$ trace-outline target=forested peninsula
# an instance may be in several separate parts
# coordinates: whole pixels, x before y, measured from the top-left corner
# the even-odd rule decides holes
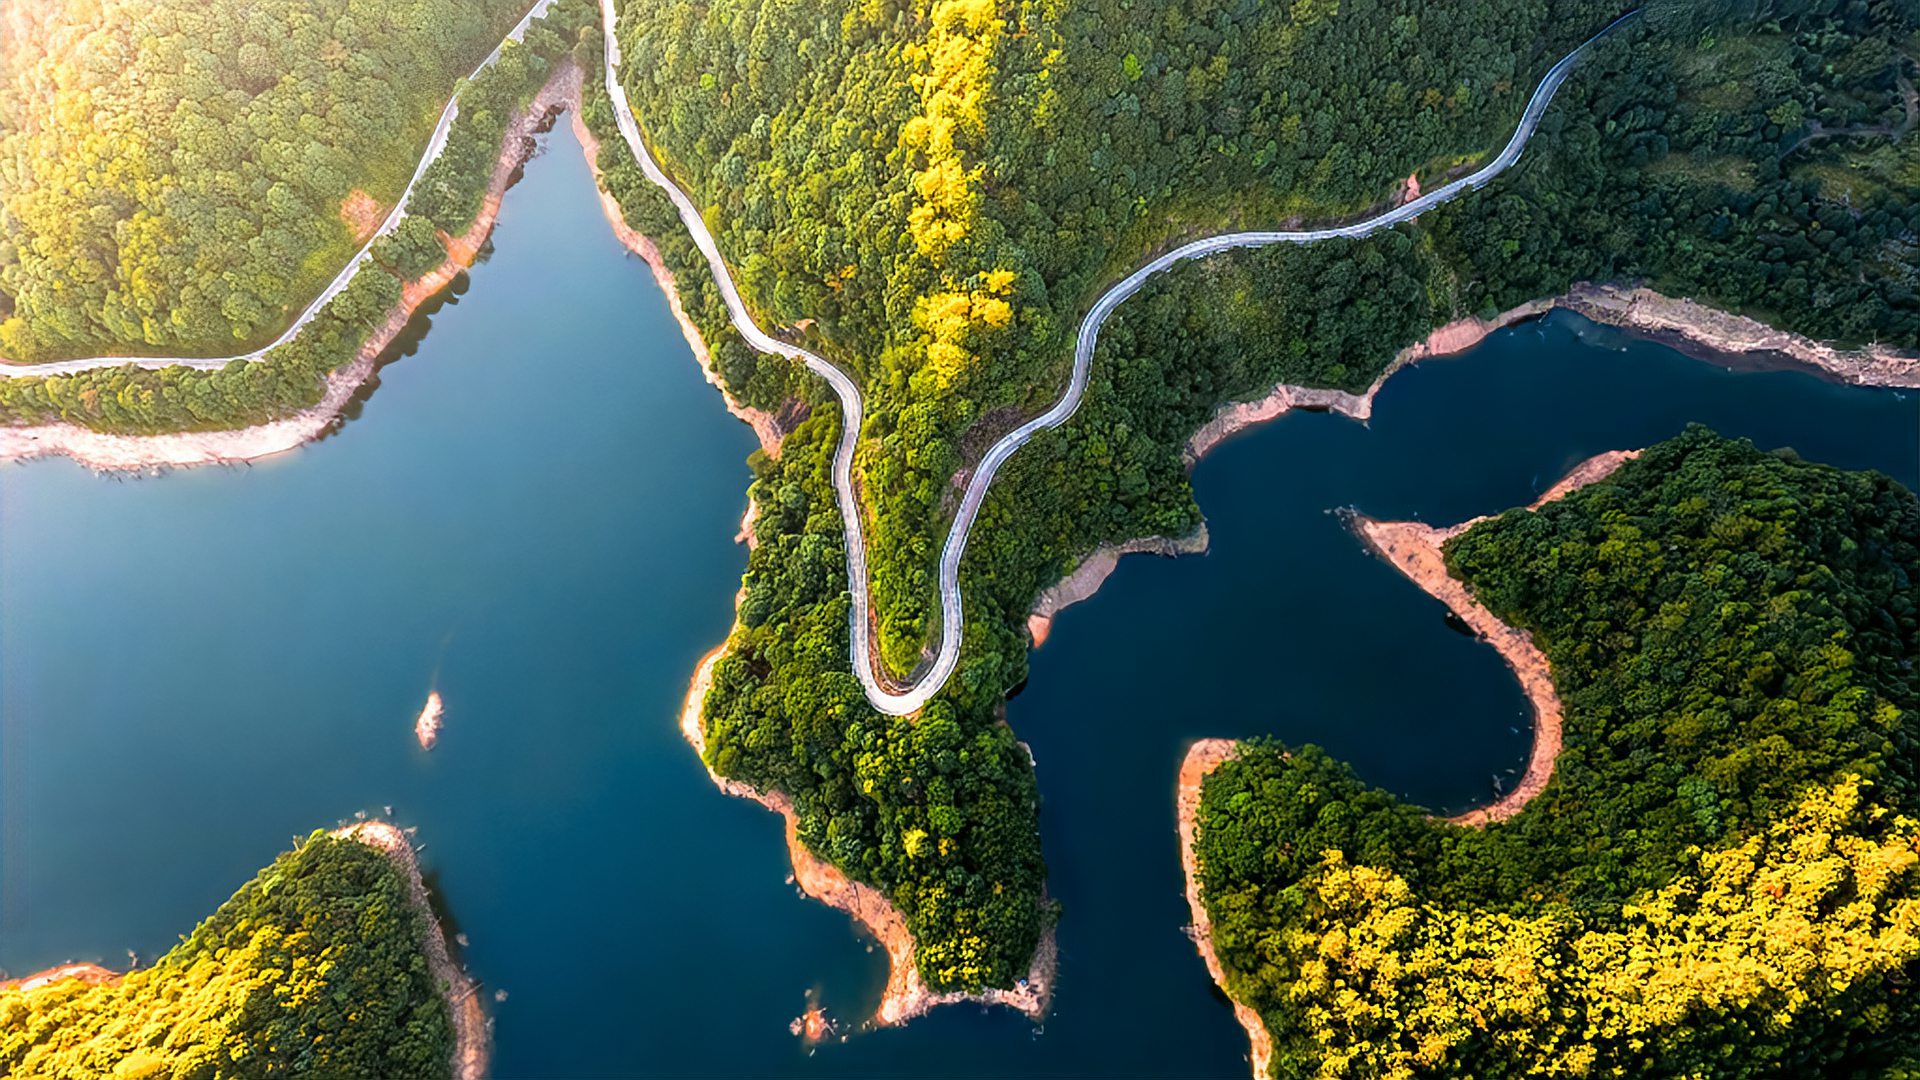
[[[63,971],[0,985],[0,1074],[76,1080],[104,1076],[139,1078],[319,1076],[476,1078],[484,1072],[488,1034],[470,983],[449,960],[408,842],[400,831],[380,821],[316,832],[264,869],[154,964],[118,976],[92,967],[84,978]]]
[[[1318,749],[1257,742],[1212,755],[1197,806],[1198,889],[1228,992],[1263,1020],[1273,1077],[1475,1076],[1907,1076],[1920,1064],[1920,1015],[1909,987],[1920,970],[1920,796],[1915,785],[1920,706],[1912,659],[1920,654],[1920,499],[1880,473],[1840,471],[1694,427],[1559,500],[1482,521],[1444,542],[1447,570],[1498,618],[1529,634],[1549,661],[1565,718],[1551,781],[1511,817],[1474,827],[1437,820],[1364,782]]]
[[[14,0],[0,18],[0,353],[10,359],[43,360],[121,350],[218,356],[270,337],[327,282],[398,197],[454,85],[526,10],[522,0],[404,0],[370,7],[341,0],[216,0],[209,2]]]

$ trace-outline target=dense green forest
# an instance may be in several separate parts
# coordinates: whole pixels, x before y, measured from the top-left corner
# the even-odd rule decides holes
[[[0,355],[29,361],[116,352],[221,355],[271,339],[337,272],[402,190],[453,87],[525,11],[523,0],[405,0],[377,5],[341,0],[94,0],[23,0],[8,3],[0,43]]]
[[[220,369],[109,367],[68,375],[0,379],[0,423],[38,423],[63,420],[106,431],[133,433],[226,429],[262,423],[317,403],[326,373],[354,359],[365,339],[401,298],[401,280],[439,265],[447,256],[442,234],[463,233],[477,214],[512,113],[536,93],[556,63],[576,48],[593,21],[593,0],[560,0],[483,74],[460,88],[461,109],[443,153],[416,187],[404,226],[375,245],[376,264],[367,266],[297,337],[256,362],[236,361]],[[395,195],[419,159],[389,162],[400,169]],[[330,278],[341,264],[336,259],[323,275]],[[0,236],[0,261],[4,260],[7,240]]]
[[[1884,1077],[1920,1064],[1920,1007],[1909,988],[1920,971],[1920,685],[1912,666],[1920,651],[1920,500],[1882,474],[1841,472],[1694,428],[1541,511],[1510,510],[1447,543],[1447,565],[1496,616],[1529,630],[1548,658],[1565,708],[1564,746],[1547,789],[1510,821],[1478,829],[1446,825],[1371,787],[1315,748],[1252,744],[1204,783],[1197,840],[1203,895],[1232,994],[1259,1010],[1275,1042],[1274,1076]]]
[[[1915,137],[1871,130],[1899,123],[1917,34],[1912,12],[1891,3],[1660,4],[1600,47],[1564,89],[1521,164],[1492,187],[1381,237],[1221,256],[1175,270],[1125,305],[1104,330],[1085,401],[1072,422],[1023,448],[988,495],[961,574],[969,615],[962,667],[930,712],[952,717],[967,755],[936,793],[908,733],[865,707],[846,666],[845,555],[827,476],[832,400],[806,377],[740,343],[674,215],[613,142],[600,161],[632,224],[657,239],[731,389],[749,403],[769,407],[796,393],[819,404],[776,461],[755,457],[759,548],[750,558],[741,623],[708,707],[712,759],[723,773],[792,791],[813,848],[894,894],[923,944],[923,972],[936,987],[1011,980],[1044,919],[1032,780],[1000,718],[999,702],[1026,677],[1024,620],[1035,594],[1099,542],[1191,532],[1201,520],[1185,477],[1184,442],[1221,401],[1259,395],[1278,381],[1362,390],[1407,343],[1439,323],[1561,290],[1577,279],[1642,278],[1821,336],[1911,344],[1916,330]],[[882,647],[895,669],[910,669],[931,632],[933,561],[957,492],[950,475],[1060,389],[1070,332],[1095,290],[1148,251],[1206,230],[1343,216],[1385,201],[1411,170],[1430,186],[1502,142],[1539,73],[1621,9],[1601,4],[1300,4],[1289,9],[1197,3],[849,6],[800,9],[741,1],[700,5],[635,1],[625,21],[628,91],[668,167],[696,194],[758,313],[862,377],[869,402],[861,468]],[[928,961],[929,955],[992,955],[993,964],[962,968]],[[976,928],[1023,921],[1029,931],[988,940]],[[954,809],[943,833],[922,825],[934,807]],[[605,105],[591,105],[589,122],[611,135]],[[1859,135],[1802,140],[1816,128]]]
[[[410,900],[408,880],[394,859],[369,844],[315,833],[247,883],[158,962],[102,985],[67,979],[28,991],[0,990],[0,1074],[69,1080],[109,1076],[147,1080],[295,1076],[424,1078],[450,1075],[453,1034],[442,987],[435,984],[420,946],[428,925]]]
[[[1343,215],[1382,203],[1415,167],[1434,173],[1499,146],[1538,77],[1566,51],[1619,12],[1609,0],[1496,0],[1465,7],[1355,1],[1278,5],[1111,1],[996,5],[988,0],[787,5],[738,0],[693,5],[666,0],[626,4],[628,90],[666,164],[706,202],[708,220],[767,324],[786,327],[811,318],[810,345],[862,377],[869,405],[862,481],[873,513],[873,584],[883,656],[901,673],[918,662],[934,616],[933,559],[950,505],[949,478],[998,434],[1057,394],[1073,329],[1096,287],[1153,248],[1202,229]]]

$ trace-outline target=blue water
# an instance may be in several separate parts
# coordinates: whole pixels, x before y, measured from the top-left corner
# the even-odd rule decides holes
[[[886,971],[844,916],[794,895],[777,817],[715,791],[675,727],[694,661],[725,635],[745,553],[734,544],[753,440],[703,381],[650,276],[607,235],[579,149],[563,131],[507,198],[493,256],[337,436],[261,465],[116,482],[52,460],[0,473],[0,964],[20,973],[68,959],[152,959],[298,835],[365,810],[418,827],[426,864],[487,990],[498,989],[496,1073],[503,1076],[852,1074],[1244,1075],[1245,1041],[1187,942],[1172,806],[1175,767],[1193,737],[1268,734],[1326,745],[1373,781],[1445,810],[1480,801],[1528,752],[1524,703],[1495,654],[1445,625],[1441,608],[1361,549],[1329,509],[1448,522],[1526,501],[1589,453],[1663,439],[1691,419],[1848,467],[1874,466],[1920,484],[1920,410],[1914,396],[1836,386],[1796,373],[1734,374],[1563,315],[1496,335],[1469,356],[1417,366],[1389,381],[1369,427],[1326,415],[1292,414],[1216,449],[1194,475],[1215,547],[1200,559],[1129,558],[1097,597],[1062,614],[1008,718],[1037,755],[1051,893],[1065,904],[1057,1010],[1040,1031],[1019,1015],[961,1007],[808,1054],[785,1028],[812,989],[842,1018],[870,1012]],[[447,727],[431,755],[413,743],[410,724],[430,688],[446,697]]]

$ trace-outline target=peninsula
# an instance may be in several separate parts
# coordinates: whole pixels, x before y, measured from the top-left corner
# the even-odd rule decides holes
[[[0,1042],[0,1070],[10,1075],[158,1075],[192,1071],[195,1064],[219,1060],[237,1076],[303,1071],[345,1076],[418,1076],[476,1080],[485,1074],[491,1033],[471,982],[450,958],[406,834],[386,822],[370,821],[312,835],[266,868],[152,966],[118,975],[96,965],[70,965],[0,985],[0,1009],[10,1036]],[[149,1037],[156,1024],[176,1034],[162,1041]]]
[[[1531,645],[1551,664],[1551,687],[1528,686],[1544,725],[1556,700],[1565,702],[1557,770],[1541,729],[1526,780],[1493,806],[1441,821],[1367,786],[1315,748],[1207,741],[1193,747],[1180,779],[1180,830],[1197,942],[1252,1038],[1257,1076],[1311,1075],[1337,1060],[1366,1074],[1442,1070],[1470,1059],[1478,1076],[1519,1076],[1560,1069],[1674,1076],[1706,1063],[1739,1075],[1764,1071],[1816,1045],[1843,1075],[1870,1075],[1920,1051],[1901,973],[1920,956],[1920,833],[1903,777],[1915,763],[1890,737],[1916,714],[1902,664],[1920,644],[1920,622],[1893,595],[1920,566],[1920,499],[1879,474],[1840,472],[1696,429],[1637,455],[1602,455],[1530,508],[1440,531],[1360,520],[1370,543],[1489,636],[1523,673]],[[1739,1034],[1756,1007],[1779,1018],[1765,1045]],[[1784,576],[1806,586],[1781,595],[1771,584]],[[1827,1009],[1842,994],[1859,1008]]]

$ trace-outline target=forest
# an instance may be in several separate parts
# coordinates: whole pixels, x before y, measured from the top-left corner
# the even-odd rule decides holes
[[[1197,842],[1202,890],[1231,993],[1260,1012],[1275,1042],[1274,1077],[1761,1076],[1886,1077],[1920,1068],[1920,1009],[1908,988],[1920,970],[1920,688],[1911,663],[1920,652],[1920,499],[1881,474],[1844,472],[1693,428],[1541,511],[1509,510],[1448,542],[1446,564],[1496,616],[1529,630],[1548,658],[1565,710],[1562,750],[1549,786],[1514,818],[1479,829],[1448,825],[1366,784],[1316,748],[1253,743],[1203,784]]]
[[[227,355],[268,341],[330,281],[399,196],[451,90],[526,10],[520,0],[407,0],[375,5],[339,0],[97,0],[19,0],[7,3],[0,43],[0,355],[25,361],[105,354]]]
[[[374,245],[374,257],[295,339],[273,349],[259,362],[235,361],[220,369],[107,367],[66,375],[0,378],[0,423],[27,424],[66,421],[99,430],[128,434],[227,429],[268,422],[319,402],[325,374],[353,360],[364,342],[400,300],[403,280],[440,265],[446,257],[445,235],[463,232],[476,216],[512,113],[535,95],[558,61],[572,52],[594,17],[593,0],[560,0],[479,78],[460,86],[461,109],[443,154],[416,186],[403,227]],[[399,170],[395,194],[419,161],[411,145],[388,162]],[[310,290],[316,293],[351,253],[343,248]],[[427,122],[429,130],[445,101],[437,99]],[[6,239],[0,236],[0,266],[4,265]],[[5,270],[0,268],[0,291],[5,289]]]
[[[428,924],[410,900],[408,881],[395,859],[370,844],[316,832],[249,881],[156,963],[97,986],[70,978],[30,990],[0,990],[0,1074],[78,1080],[107,1076],[144,1080],[248,1080],[274,1076],[450,1077],[453,1034],[444,992],[430,974],[421,946]]]
[[[1072,328],[1097,289],[1146,252],[1215,229],[1337,218],[1385,202],[1410,170],[1429,183],[1468,167],[1502,141],[1539,73],[1620,10],[1599,5],[1475,5],[1473,16],[1422,4],[1256,5],[1156,4],[978,6],[795,8],[742,3],[633,3],[624,26],[629,94],[665,164],[696,194],[759,317],[862,377],[869,410],[860,461],[880,643],[896,672],[914,667],[932,632],[934,558],[957,492],[949,477],[1059,390]],[[980,516],[961,576],[969,615],[961,669],[928,713],[953,717],[965,746],[1010,743],[998,705],[1027,676],[1025,618],[1035,595],[1099,543],[1191,532],[1202,521],[1185,476],[1184,442],[1220,402],[1262,395],[1277,382],[1363,390],[1403,347],[1440,323],[1562,290],[1579,278],[1643,280],[1842,341],[1914,342],[1916,260],[1915,139],[1873,132],[1898,120],[1916,32],[1912,13],[1894,4],[1657,5],[1600,47],[1563,90],[1522,163],[1488,190],[1369,240],[1239,253],[1180,267],[1128,302],[1104,330],[1084,404],[1069,425],[1033,440],[1003,470]],[[667,207],[615,145],[599,163],[633,226],[656,238],[731,390],[748,403],[772,408],[791,395],[815,402],[815,417],[787,436],[779,461],[755,456],[758,535],[732,651],[707,702],[711,759],[722,773],[794,792],[813,849],[894,895],[923,945],[922,970],[934,987],[971,985],[966,974],[928,958],[986,948],[974,927],[1027,921],[1019,946],[1056,914],[1044,898],[1031,769],[998,753],[962,759],[972,782],[939,789],[913,774],[910,735],[863,705],[846,665],[845,559],[827,475],[834,406],[808,377],[748,349],[732,334],[704,267]],[[1282,153],[1248,131],[1297,101],[1311,103]],[[951,846],[908,841],[936,805],[958,813]],[[1024,970],[1018,945],[1005,946],[983,980],[1003,985]],[[927,910],[928,884],[945,906],[958,883],[979,900]],[[1373,131],[1364,156],[1334,134]],[[605,104],[588,104],[591,125],[612,133]],[[1813,129],[1862,133],[1803,141]]]

